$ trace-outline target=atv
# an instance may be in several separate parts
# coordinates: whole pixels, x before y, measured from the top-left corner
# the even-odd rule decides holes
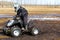
[[[13,17],[13,19],[12,20],[8,20],[4,28],[3,29],[4,34],[14,36],[12,37],[17,37],[21,36],[23,32],[28,32],[33,35],[34,35],[34,36],[39,34],[39,29],[38,28],[33,26],[32,24],[31,26],[32,22],[33,21],[29,21],[25,29],[23,30],[22,31],[22,26],[23,24],[21,19],[19,18],[21,17],[15,17],[17,16]]]

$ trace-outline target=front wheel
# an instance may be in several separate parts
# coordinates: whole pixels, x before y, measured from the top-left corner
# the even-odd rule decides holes
[[[21,34],[22,33],[20,28],[18,27],[12,27],[11,30],[11,36],[16,37],[20,36]]]
[[[10,33],[10,30],[6,27],[3,28],[3,33],[7,35]]]

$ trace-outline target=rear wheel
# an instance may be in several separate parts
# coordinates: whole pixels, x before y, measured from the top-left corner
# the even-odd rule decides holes
[[[34,27],[30,29],[32,30],[30,31],[33,36],[34,34],[34,36],[39,34],[39,32],[38,28]]]
[[[40,29],[38,29],[38,25],[37,27],[36,23],[37,25],[36,20],[31,20],[28,25],[29,32],[33,35],[35,35],[33,36],[37,35],[41,33]]]

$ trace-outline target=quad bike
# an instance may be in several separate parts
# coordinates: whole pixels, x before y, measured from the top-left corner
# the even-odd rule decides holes
[[[28,23],[25,29],[26,30],[22,30],[22,26],[23,24],[21,19],[19,18],[21,17],[14,17],[13,19],[8,21],[3,29],[4,34],[14,36],[12,37],[16,37],[21,36],[22,33],[27,31],[28,32],[33,35],[38,35],[39,33],[39,29],[38,28],[33,26],[34,25],[30,25],[32,24],[31,21]]]

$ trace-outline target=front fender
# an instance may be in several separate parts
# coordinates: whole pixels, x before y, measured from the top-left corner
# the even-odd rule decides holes
[[[6,26],[12,26],[14,24],[14,20],[10,20],[8,21]]]

